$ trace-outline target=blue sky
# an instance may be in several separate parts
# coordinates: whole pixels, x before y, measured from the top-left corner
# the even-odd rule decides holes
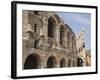
[[[86,49],[91,49],[91,14],[89,13],[75,13],[67,12],[65,13],[61,12],[57,12],[58,16],[59,16],[63,19],[64,23],[68,24],[74,32],[76,34],[80,33],[80,32],[83,28],[85,32],[85,37]]]

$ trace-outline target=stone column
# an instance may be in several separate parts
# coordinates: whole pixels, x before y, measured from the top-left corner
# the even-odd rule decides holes
[[[67,33],[68,32],[64,31],[63,43],[64,47],[67,48]]]
[[[48,34],[48,17],[46,12],[44,12],[43,15],[43,28],[41,28],[41,30],[40,35],[44,35],[44,36],[47,40]]]
[[[83,62],[83,66],[86,66],[86,62]]]
[[[74,38],[72,34],[71,39],[72,39],[71,48],[73,51],[74,47]]]
[[[69,43],[70,41],[70,34],[68,30],[67,31],[67,38],[66,36],[67,40],[67,48],[71,47],[69,45],[71,44]]]
[[[73,46],[75,52],[76,50],[76,38],[74,36],[74,41]]]
[[[60,64],[56,64],[58,65],[55,67],[60,68]]]
[[[47,68],[47,59],[46,55],[42,55],[41,64],[41,68]]]
[[[82,57],[83,61],[83,66],[86,66],[86,58],[84,57]]]
[[[60,46],[60,29],[59,25],[57,25],[55,31],[55,39],[57,43],[58,46]]]
[[[69,34],[69,48],[72,49],[72,36],[73,35]]]
[[[74,52],[76,49],[76,41],[75,36],[73,36],[72,41],[72,48]]]

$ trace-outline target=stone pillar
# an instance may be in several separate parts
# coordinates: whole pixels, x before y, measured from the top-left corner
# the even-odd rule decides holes
[[[41,62],[41,68],[47,68],[47,59],[46,55],[42,55]]]
[[[67,38],[66,36],[67,40],[67,48],[71,47],[70,46],[70,42],[69,44],[70,40],[70,34],[68,30],[67,31]]]
[[[43,28],[41,28],[40,35],[44,35],[44,36],[47,40],[48,34],[48,17],[46,12],[44,12],[43,15]]]
[[[59,68],[60,68],[60,64],[57,64],[56,67]]]
[[[45,63],[44,64],[42,60],[40,67],[39,65],[39,68],[44,69],[42,68],[46,68]]]
[[[77,67],[78,63],[77,62],[77,57],[75,57],[75,62],[74,66]]]
[[[69,34],[69,47],[72,51],[72,36],[73,35]]]
[[[83,58],[83,66],[86,66],[86,58],[83,57],[82,60]]]
[[[64,47],[67,48],[67,33],[68,32],[64,31],[63,43]]]
[[[73,50],[73,45],[74,41],[73,43],[74,39],[72,34],[71,36],[71,50]]]
[[[74,37],[72,35],[72,51],[74,48]]]
[[[86,66],[86,62],[83,62],[83,66]]]
[[[76,51],[76,38],[74,36],[74,41],[73,46],[75,53]]]
[[[59,25],[57,25],[55,31],[56,32],[55,35],[55,39],[57,43],[58,46],[60,46],[60,29]]]

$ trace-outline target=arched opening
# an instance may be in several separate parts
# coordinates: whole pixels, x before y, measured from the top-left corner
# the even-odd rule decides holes
[[[37,69],[39,66],[39,60],[40,62],[38,55],[31,54],[33,55],[29,55],[25,61],[24,65],[24,69]]]
[[[68,60],[68,67],[71,67],[71,60]]]
[[[82,67],[83,66],[83,62],[82,58],[78,58],[77,62],[78,60],[78,67]]]
[[[60,67],[66,67],[66,63],[65,59],[61,59],[60,63]]]
[[[48,20],[48,37],[53,38],[54,37],[54,33],[55,31],[54,30],[56,26],[56,22],[51,16]]]
[[[47,68],[52,68],[56,67],[56,58],[53,56],[52,56],[48,58],[47,63]]]
[[[62,25],[60,28],[60,43],[63,47],[64,43],[65,45],[64,40],[64,27]]]

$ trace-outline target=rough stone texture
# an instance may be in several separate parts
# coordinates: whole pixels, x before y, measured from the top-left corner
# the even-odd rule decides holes
[[[82,59],[82,63],[83,65],[81,66],[90,66],[91,64],[91,55],[90,51],[87,51],[85,47],[85,34],[83,33],[85,33],[83,29],[77,36],[76,38],[77,48],[78,58]]]
[[[77,54],[76,41],[76,37],[74,33],[70,27],[66,24],[64,24],[64,22],[60,17],[55,14],[57,13],[51,12],[35,11],[27,10],[23,10],[22,15],[22,29],[23,45],[23,55],[22,59],[23,67],[24,68],[25,61],[26,61],[29,55],[31,55],[35,56],[38,63],[37,66],[37,68],[47,68],[48,64],[49,57],[50,58],[51,58],[53,62],[52,64],[53,66],[51,67],[57,67],[55,68],[64,67],[76,67],[78,63],[77,62],[78,55]]]
[[[91,50],[87,50],[86,53],[86,64],[87,66],[91,66]]]

